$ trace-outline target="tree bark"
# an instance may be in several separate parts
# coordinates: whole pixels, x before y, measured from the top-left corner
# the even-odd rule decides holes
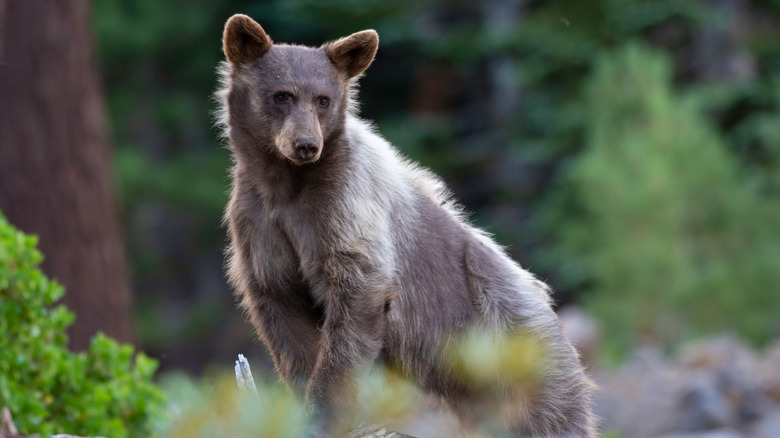
[[[99,330],[120,341],[132,341],[132,304],[111,179],[110,151],[99,79],[93,60],[93,50],[89,26],[89,0],[0,0],[0,169],[0,208],[10,221],[26,232],[39,235],[39,246],[45,256],[43,270],[66,287],[64,302],[76,315],[76,323],[70,328],[71,346],[77,349],[87,347],[90,337]]]

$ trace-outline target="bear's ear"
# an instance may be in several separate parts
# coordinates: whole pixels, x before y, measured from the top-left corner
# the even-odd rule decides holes
[[[367,69],[372,62],[377,51],[379,39],[377,32],[373,30],[364,30],[338,40],[326,43],[322,47],[336,67],[343,72],[350,78],[357,76]]]
[[[262,56],[269,50],[273,43],[271,39],[259,24],[246,15],[240,14],[235,14],[226,23],[223,36],[223,50],[228,61],[234,64],[241,64],[252,61],[257,58]]]

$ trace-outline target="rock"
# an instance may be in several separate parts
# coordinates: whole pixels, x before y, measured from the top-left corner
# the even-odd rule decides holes
[[[615,430],[630,438],[648,438],[660,436],[701,437],[732,436],[750,432],[749,437],[780,438],[780,342],[774,343],[761,357],[737,338],[730,336],[719,337],[683,346],[674,358],[666,358],[657,348],[641,348],[615,373],[596,373],[596,380],[601,389],[596,398],[596,413],[602,417],[602,430]]]
[[[755,422],[764,416],[768,407],[768,403],[763,390],[759,388],[753,388],[744,392],[741,396],[737,408],[737,418],[739,424],[746,425]]]
[[[726,429],[718,429],[720,430],[707,431],[703,432],[685,433],[674,433],[662,435],[656,438],[745,438],[745,435],[739,433],[732,430]]]
[[[380,425],[370,425],[372,426],[363,427],[359,429],[348,434],[345,438],[415,438],[413,437],[395,432],[388,432],[384,426]]]
[[[759,375],[764,387],[764,392],[768,400],[776,404],[780,405],[780,340],[776,340],[767,348],[762,358],[759,371]]]
[[[686,345],[681,348],[676,362],[681,366],[693,371],[699,371],[707,373],[719,373],[719,379],[724,391],[734,391],[741,392],[752,386],[756,385],[760,380],[756,372],[759,364],[756,354],[746,345],[734,336],[723,335],[705,341]]]
[[[766,415],[752,428],[750,437],[754,438],[776,438],[780,437],[780,409],[776,409]]]
[[[715,423],[709,426],[728,426],[741,430],[762,417],[767,405],[765,396],[766,378],[760,373],[761,364],[756,354],[745,344],[733,336],[720,336],[712,339],[683,347],[679,355],[678,362],[693,374],[712,381],[709,384],[710,389],[715,389],[726,403],[725,407],[729,410],[728,418],[723,414],[718,419],[712,418]],[[706,400],[714,401],[714,395]],[[710,406],[702,409],[714,408],[714,404]]]
[[[673,431],[679,422],[676,390],[680,385],[678,373],[664,358],[660,350],[648,347],[638,350],[616,374],[598,374],[594,377],[601,389],[596,394],[595,401],[596,413],[601,419],[603,430],[616,430],[626,437],[637,438],[649,438]]]
[[[586,367],[591,367],[595,364],[596,356],[600,343],[601,337],[599,327],[597,321],[591,316],[587,314],[578,307],[570,305],[559,310],[558,315],[565,334],[580,354],[581,360]]]
[[[705,374],[694,376],[693,381],[686,384],[677,396],[679,400],[679,411],[676,429],[686,431],[699,431],[725,427],[734,424],[734,415],[733,408],[718,387],[715,376]]]
[[[412,436],[424,438],[445,438],[458,437],[462,436],[459,422],[453,413],[439,402],[434,399],[428,399],[422,409],[421,413],[410,418],[403,424],[394,425],[394,429]]]

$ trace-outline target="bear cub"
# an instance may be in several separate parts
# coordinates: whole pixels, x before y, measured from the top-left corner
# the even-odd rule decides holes
[[[365,30],[315,48],[274,43],[260,25],[245,15],[235,15],[227,21],[222,41],[226,60],[220,68],[221,82],[219,119],[233,157],[231,198],[224,214],[230,241],[228,249],[228,277],[261,340],[267,345],[281,379],[293,390],[303,393],[311,414],[311,436],[324,437],[343,433],[343,420],[354,402],[354,378],[380,356],[452,409],[466,430],[476,427],[483,416],[477,407],[486,399],[485,389],[468,381],[449,359],[461,335],[477,329],[495,336],[522,334],[541,344],[531,385],[503,386],[488,395],[505,436],[595,437],[588,380],[550,305],[548,287],[509,258],[488,235],[470,225],[442,182],[432,173],[407,160],[356,113],[356,80],[374,60],[379,41],[376,31]]]

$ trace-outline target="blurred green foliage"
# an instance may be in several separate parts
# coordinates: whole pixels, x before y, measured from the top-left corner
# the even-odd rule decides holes
[[[200,255],[220,253],[225,233],[219,228],[221,207],[226,202],[228,155],[218,142],[211,118],[222,27],[229,15],[240,12],[256,18],[276,41],[315,45],[368,27],[378,30],[381,41],[377,59],[361,82],[362,115],[377,122],[380,132],[406,154],[441,174],[480,225],[488,227],[519,261],[553,285],[559,303],[582,302],[598,315],[614,357],[626,352],[640,339],[668,343],[716,330],[733,329],[759,343],[777,334],[778,256],[777,206],[780,192],[780,5],[777,1],[643,0],[566,0],[418,1],[336,0],[324,3],[311,0],[223,1],[94,0],[94,20],[117,150],[116,164],[141,312],[140,322],[164,319],[180,327],[141,329],[145,340],[159,348],[186,351],[186,339],[171,337],[189,333],[195,321],[174,319],[198,312],[160,311],[160,300],[192,304],[193,285],[202,285]],[[137,217],[161,206],[183,226],[155,229]],[[189,340],[192,348],[223,341],[203,340],[203,332],[218,333],[216,315]],[[193,243],[168,254],[162,250],[171,234],[186,233],[182,239]],[[224,289],[197,293],[197,300],[215,303],[228,292]]]
[[[170,396],[169,407],[171,414],[171,421],[160,432],[160,436],[175,438],[190,438],[228,436],[241,437],[271,437],[286,436],[295,437],[304,436],[306,425],[306,414],[302,405],[296,401],[290,392],[280,384],[261,384],[258,390],[261,400],[256,400],[250,393],[241,391],[236,384],[235,377],[228,375],[209,377],[196,381],[182,374],[174,374],[166,377],[161,383]]]
[[[74,315],[61,305],[53,306],[65,291],[61,286],[45,277],[39,268],[42,256],[36,249],[37,239],[19,232],[0,214],[0,405],[10,408],[20,432],[27,434],[39,433],[45,436],[57,433],[77,434],[87,436],[98,435],[114,437],[149,436],[152,422],[162,417],[163,395],[151,381],[158,363],[139,352],[134,359],[131,345],[121,345],[101,334],[95,335],[87,352],[75,353],[68,350],[65,330],[74,320]]]
[[[454,338],[453,346],[444,357],[443,366],[450,367],[463,385],[476,393],[493,391],[492,398],[501,400],[494,394],[515,387],[520,388],[529,393],[533,391],[543,372],[543,359],[547,353],[545,345],[535,334],[529,332],[499,333],[478,329],[469,331]]]
[[[304,404],[277,380],[258,379],[257,384],[259,400],[252,394],[237,387],[235,377],[231,375],[208,375],[203,379],[196,381],[182,374],[173,374],[166,377],[161,384],[170,396],[170,422],[158,431],[160,436],[175,438],[221,437],[225,436],[242,437],[301,437],[306,435],[307,415]],[[419,413],[423,400],[416,388],[394,374],[376,370],[360,378],[357,410],[351,413],[349,420],[344,419],[346,432],[360,424],[382,424],[390,428]]]
[[[632,44],[620,50],[601,54],[587,83],[586,100],[589,111],[585,148],[570,166],[565,196],[571,203],[569,213],[559,218],[557,262],[567,267],[571,280],[585,283],[585,302],[598,318],[613,351],[626,351],[639,340],[665,345],[696,335],[731,329],[760,344],[778,334],[780,317],[780,199],[763,194],[748,182],[746,167],[734,159],[721,136],[704,115],[700,99],[675,94],[671,81],[671,64],[666,56]],[[557,212],[561,205],[555,203],[552,208]]]

